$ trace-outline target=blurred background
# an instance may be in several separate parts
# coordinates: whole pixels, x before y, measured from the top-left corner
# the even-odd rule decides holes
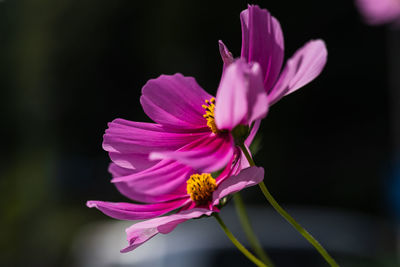
[[[244,1],[152,1],[2,0],[0,4],[0,83],[2,151],[0,165],[0,266],[85,266],[83,258],[94,257],[94,248],[81,239],[90,239],[89,229],[98,222],[112,223],[116,221],[85,205],[86,200],[128,201],[109,182],[111,178],[107,171],[109,159],[101,147],[102,137],[108,122],[118,117],[136,121],[149,121],[139,103],[141,88],[148,79],[177,72],[194,77],[205,90],[214,94],[218,85],[222,66],[217,44],[222,39],[236,57],[240,55],[241,37],[239,14],[248,4]],[[275,1],[253,1],[270,12],[280,21],[285,37],[285,58],[289,57],[309,39],[323,38],[328,46],[328,63],[321,75],[313,82],[273,106],[263,123],[257,143],[259,150],[255,157],[257,163],[266,169],[265,181],[272,193],[283,206],[293,210],[295,217],[327,247],[343,266],[398,266],[396,232],[400,211],[399,122],[400,80],[399,31],[390,26],[371,27],[365,24],[352,1]],[[272,210],[256,187],[242,193],[255,212],[251,218],[259,233],[270,232],[284,236],[289,231],[288,240],[298,239],[312,259],[320,256]],[[266,249],[280,266],[325,266],[323,262],[312,264],[294,246],[286,250],[266,241]],[[122,237],[122,243],[110,243],[104,238],[103,242],[120,258],[119,251],[125,244],[124,237],[125,222],[114,229]],[[214,266],[225,266],[222,255],[232,260],[232,256],[242,259],[240,252],[221,250]],[[346,241],[340,239],[348,222],[353,223],[346,235],[358,252],[346,249]],[[126,257],[133,258],[141,253],[139,248]],[[296,263],[283,263],[286,257],[292,257]],[[225,238],[214,222],[219,239]],[[201,220],[187,224],[208,224]],[[168,241],[168,235],[154,240]],[[189,238],[181,246],[195,242]],[[179,236],[180,226],[173,233]],[[102,235],[101,229],[92,235]],[[106,266],[121,266],[114,262]],[[227,240],[227,249],[232,247]]]

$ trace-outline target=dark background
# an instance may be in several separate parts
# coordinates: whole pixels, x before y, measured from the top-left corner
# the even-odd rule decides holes
[[[177,72],[194,77],[205,90],[214,94],[218,85],[222,66],[217,44],[222,39],[236,57],[240,55],[241,37],[239,12],[247,7],[245,1],[104,1],[51,0],[23,1],[0,1],[0,93],[1,108],[0,219],[0,265],[8,266],[55,266],[71,266],[69,247],[79,229],[93,220],[107,219],[103,214],[85,207],[86,200],[93,199],[116,201],[126,201],[109,182],[111,176],[107,173],[108,157],[101,147],[102,136],[108,122],[118,117],[136,121],[149,121],[142,110],[139,101],[142,87],[148,79]],[[260,150],[256,156],[257,163],[266,169],[265,182],[281,204],[316,207],[366,214],[394,223],[393,199],[388,197],[387,188],[391,186],[395,159],[392,106],[389,78],[390,43],[386,37],[394,32],[385,26],[371,27],[363,22],[352,1],[276,1],[254,1],[268,10],[281,22],[285,38],[285,59],[289,57],[309,39],[323,38],[328,46],[328,62],[323,72],[315,81],[276,104],[262,124]],[[262,205],[266,204],[257,190],[249,189],[245,196],[248,202]],[[388,244],[388,254],[394,253],[394,246]]]

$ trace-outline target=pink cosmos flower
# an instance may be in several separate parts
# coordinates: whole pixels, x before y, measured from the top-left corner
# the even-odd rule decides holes
[[[395,22],[396,24],[400,24],[400,0],[356,0],[356,4],[367,23],[373,25],[377,25],[386,23]]]
[[[163,75],[156,79],[149,81],[142,89],[141,103],[145,112],[157,124],[132,122],[120,119],[115,120],[109,124],[109,128],[104,136],[103,148],[108,152],[113,162],[120,167],[136,172],[153,166],[158,162],[149,159],[174,159],[202,171],[214,171],[224,167],[235,151],[234,141],[231,132],[236,126],[254,124],[245,144],[249,146],[257,131],[262,118],[266,115],[269,105],[275,103],[281,98],[305,85],[319,75],[326,62],[327,53],[324,42],[320,40],[311,41],[297,51],[282,70],[284,44],[282,32],[279,23],[267,10],[251,5],[241,13],[242,31],[242,47],[241,60],[235,60],[222,42],[219,43],[221,55],[224,62],[224,69],[220,85],[215,99],[201,88],[193,78],[176,74],[171,76]],[[251,64],[245,65],[243,60]]]
[[[320,74],[326,63],[327,57],[327,52],[325,44],[322,40],[313,40],[308,42],[293,55],[287,62],[282,70],[282,66],[284,54],[284,39],[280,24],[277,19],[270,14],[268,10],[259,8],[257,5],[249,5],[247,9],[241,12],[240,16],[242,32],[242,40],[241,57],[248,62],[256,62],[261,65],[263,80],[263,84],[268,96],[270,106],[275,103],[285,96],[295,91],[310,82]],[[235,61],[232,55],[222,41],[219,41],[219,47],[221,56],[224,63],[224,69]]]
[[[252,122],[265,116],[268,109],[268,100],[262,84],[261,68],[257,63],[251,64],[238,60],[225,69],[218,89],[217,100],[198,86],[194,79],[177,74],[171,76],[163,75],[156,79],[150,81],[143,87],[141,101],[145,113],[157,123],[140,123],[117,119],[111,123],[104,137],[103,148],[108,151],[113,162],[109,169],[114,177],[112,181],[122,194],[135,201],[143,202],[148,204],[114,203],[99,201],[88,201],[87,206],[97,208],[113,218],[130,220],[151,219],[134,225],[127,230],[129,246],[121,251],[130,251],[159,233],[169,233],[180,223],[189,219],[218,212],[217,206],[221,198],[239,191],[245,187],[257,184],[263,179],[263,169],[256,167],[247,168],[247,162],[241,160],[242,155],[239,149],[235,146],[232,131],[239,125],[249,126]],[[148,161],[148,154],[155,150],[161,151],[152,155],[154,157],[167,155],[167,157],[155,162]],[[208,172],[220,169],[225,167],[222,173],[215,179]],[[154,218],[177,209],[181,209],[173,215]],[[184,165],[189,161],[194,168]]]
[[[215,98],[202,89],[192,77],[185,77],[180,74],[170,75],[162,75],[158,78],[148,81],[143,88],[140,101],[146,114],[157,123],[147,123],[133,122],[117,119],[110,123],[104,136],[103,147],[109,154],[116,166],[124,169],[124,173],[132,174],[138,172],[160,168],[171,158],[202,172],[212,172],[223,168],[237,151],[235,147],[234,139],[232,132],[239,124],[248,127],[255,121],[265,117],[268,110],[268,99],[263,87],[261,69],[257,63],[247,64],[243,60],[239,60],[227,67],[223,75]],[[149,161],[149,153],[152,160],[164,159],[160,161]]]
[[[162,170],[163,180],[167,183],[175,183],[177,175],[185,180],[178,179],[180,183],[173,192],[164,195],[159,195],[160,198],[168,201],[150,204],[115,203],[99,201],[88,201],[87,206],[97,208],[107,215],[114,218],[122,220],[133,220],[150,219],[145,221],[137,223],[126,229],[129,245],[120,252],[127,252],[133,250],[159,233],[166,234],[170,232],[179,224],[190,219],[199,217],[203,215],[209,216],[214,212],[220,212],[217,206],[222,198],[230,194],[237,192],[246,187],[255,185],[262,181],[264,173],[264,169],[257,167],[252,167],[244,169],[237,175],[231,175],[238,167],[238,161],[232,163],[236,168],[231,168],[230,164],[215,180],[209,173],[198,174],[192,169],[184,165],[177,163],[174,165],[176,171]],[[159,181],[155,182],[148,178],[150,188],[157,191],[163,185]],[[180,209],[177,213],[170,215],[157,217],[177,209]],[[130,181],[126,181],[127,185],[136,184],[137,180],[133,179]]]
[[[264,88],[268,96],[269,105],[273,105],[283,97],[297,90],[313,80],[322,72],[327,60],[327,52],[325,44],[322,40],[312,40],[296,51],[294,55],[287,61],[285,67],[282,69],[284,54],[284,40],[283,35],[279,21],[268,12],[268,10],[259,8],[257,5],[249,5],[247,9],[241,12],[240,16],[242,32],[242,39],[241,58],[248,62],[256,62],[261,65]],[[222,59],[224,63],[223,68],[223,72],[231,64],[236,61],[222,41],[219,41],[219,48]],[[257,120],[254,125],[250,134],[245,143],[249,147],[260,125],[260,120]]]

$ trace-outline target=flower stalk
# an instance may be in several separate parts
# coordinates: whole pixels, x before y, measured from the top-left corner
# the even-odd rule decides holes
[[[227,227],[221,218],[218,214],[219,213],[215,213],[213,214],[216,219],[224,232],[234,245],[251,261],[257,266],[260,267],[268,267],[268,266],[257,258],[251,253],[236,239],[232,233]]]
[[[240,191],[233,196],[235,204],[236,211],[239,217],[240,222],[244,231],[249,242],[251,247],[257,256],[265,263],[269,266],[273,267],[274,265],[268,255],[263,249],[259,241],[252,228],[245,206],[244,202],[240,193]]]
[[[306,230],[292,217],[281,207],[271,194],[262,180],[259,184],[260,189],[268,201],[279,214],[290,224],[315,248],[326,261],[330,266],[335,267],[340,267],[336,262],[330,255],[316,239]],[[255,163],[244,144],[241,144],[240,147],[247,159],[250,165],[251,166],[255,166]]]

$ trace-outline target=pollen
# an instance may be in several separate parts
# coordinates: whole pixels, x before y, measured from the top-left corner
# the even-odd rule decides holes
[[[187,181],[187,192],[190,196],[191,199],[197,204],[207,204],[207,202],[211,200],[212,194],[215,190],[217,186],[215,180],[211,175],[210,173],[204,173],[200,174],[195,174],[191,175],[189,179]]]
[[[212,132],[216,134],[220,132],[216,126],[215,121],[214,115],[215,107],[215,99],[214,97],[209,100],[205,100],[206,105],[202,105],[202,106],[205,110],[205,114],[203,116],[207,121],[207,125],[211,130]]]

